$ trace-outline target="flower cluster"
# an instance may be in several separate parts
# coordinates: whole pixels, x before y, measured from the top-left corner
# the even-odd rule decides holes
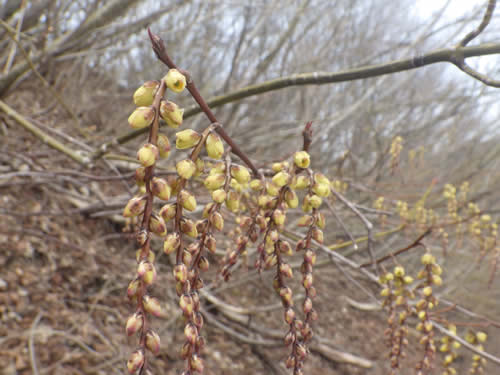
[[[381,276],[379,281],[384,287],[380,294],[384,299],[383,306],[389,310],[389,316],[387,320],[388,326],[385,332],[386,342],[390,350],[389,356],[392,371],[390,375],[395,374],[400,367],[400,359],[406,357],[405,348],[408,344],[407,336],[408,332],[407,320],[413,311],[410,305],[410,301],[415,298],[414,292],[408,287],[414,282],[413,277],[406,275],[404,267],[400,266],[395,266],[392,272],[388,272]]]

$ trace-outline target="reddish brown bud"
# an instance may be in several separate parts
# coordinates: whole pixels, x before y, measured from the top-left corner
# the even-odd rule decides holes
[[[293,255],[293,252],[291,246],[288,241],[280,240],[279,244],[279,248],[281,253],[289,256]]]
[[[289,264],[285,263],[281,263],[279,267],[279,270],[281,274],[285,277],[290,278],[293,276],[293,272],[291,267]]]
[[[127,362],[127,368],[129,372],[129,373],[133,374],[138,370],[144,365],[145,357],[144,352],[142,349],[138,349],[131,353],[131,354]]]
[[[312,235],[313,239],[319,243],[322,244],[324,239],[323,232],[321,229],[317,228],[313,228]]]
[[[127,294],[128,298],[132,300],[133,299],[136,297],[138,289],[140,285],[140,283],[139,279],[133,279],[129,284],[127,290]]]
[[[193,307],[194,307],[192,298],[190,295],[184,294],[179,298],[179,305],[185,316],[188,317],[193,313]]]
[[[190,357],[189,362],[190,366],[192,370],[196,372],[201,373],[203,372],[204,368],[203,360],[196,354],[194,354]]]
[[[167,228],[165,223],[162,217],[158,215],[154,214],[152,214],[150,219],[149,228],[154,234],[161,236],[165,236],[167,233]]]
[[[305,289],[308,289],[312,287],[313,283],[313,277],[312,273],[306,273],[303,278],[303,285]]]
[[[175,217],[176,213],[176,204],[166,204],[160,209],[159,214],[164,220],[166,222],[167,222]]]
[[[205,245],[206,247],[211,253],[215,253],[216,249],[216,240],[214,236],[212,235],[208,235],[205,239]]]
[[[193,323],[187,323],[185,327],[184,332],[186,339],[191,345],[195,344],[198,333],[198,331],[196,327]]]
[[[209,269],[210,263],[209,265],[209,261],[205,256],[201,256],[198,263],[198,266],[201,271],[206,271]]]
[[[196,226],[191,220],[182,218],[184,219],[181,220],[180,227],[181,231],[185,234],[193,238],[197,238],[198,234]]]
[[[316,255],[314,251],[310,249],[308,249],[304,254],[304,261],[309,264],[314,265],[316,262]]]
[[[280,296],[285,306],[290,306],[292,303],[292,295],[293,297],[292,290],[288,287],[281,287],[279,291]]]
[[[295,319],[295,311],[293,310],[294,309],[290,307],[286,309],[284,315],[284,319],[288,324],[292,324],[292,323]]]
[[[219,212],[215,211],[210,216],[210,222],[218,231],[222,231],[224,227],[224,220],[222,216]]]
[[[175,278],[177,282],[185,283],[187,279],[188,273],[188,271],[186,265],[182,263],[179,263],[174,267],[173,272],[174,278]]]
[[[148,286],[153,284],[155,282],[157,275],[156,270],[153,264],[148,261],[143,261],[140,262],[137,272],[138,276],[138,277],[142,278],[143,282]]]
[[[163,312],[159,300],[155,298],[148,295],[144,295],[146,296],[143,296],[143,304],[145,311],[153,315],[154,316],[159,317],[163,315]]]
[[[180,238],[178,233],[172,233],[168,235],[167,235],[164,242],[164,247],[163,249],[166,255],[176,252],[180,244]]]
[[[140,312],[137,312],[128,318],[126,325],[126,332],[128,336],[130,336],[136,333],[142,329],[144,321],[144,318]]]
[[[287,346],[291,344],[295,341],[296,337],[296,336],[292,331],[288,331],[284,338],[284,342],[285,346]]]
[[[159,354],[160,350],[160,338],[158,334],[154,331],[152,330],[148,330],[146,334],[146,347],[156,356]]]
[[[306,297],[303,303],[303,310],[305,314],[309,313],[312,309],[313,303],[312,304],[312,299],[308,297]]]
[[[191,193],[186,190],[181,190],[178,196],[178,201],[186,210],[190,211],[194,211],[196,208],[197,203],[195,197]]]

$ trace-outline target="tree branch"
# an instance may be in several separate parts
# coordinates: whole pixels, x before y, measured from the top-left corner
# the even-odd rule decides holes
[[[422,55],[375,65],[370,65],[338,72],[317,72],[301,73],[279,78],[248,86],[234,91],[228,94],[214,97],[206,101],[207,106],[213,108],[250,97],[273,91],[295,86],[308,85],[319,85],[344,82],[376,77],[415,69],[429,65],[445,62],[456,64],[458,54],[464,58],[491,55],[500,53],[500,43],[486,43],[478,46],[468,47],[457,47],[438,49]],[[140,128],[140,130],[131,131],[101,145],[99,153],[95,155],[95,159],[99,157],[113,144],[123,144],[148,131]],[[186,108],[183,118],[188,118],[202,112],[201,108],[197,106]]]

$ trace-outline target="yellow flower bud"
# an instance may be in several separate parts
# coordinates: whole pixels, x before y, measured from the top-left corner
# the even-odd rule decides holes
[[[312,188],[312,191],[316,194],[321,197],[328,197],[330,194],[330,186],[329,184],[319,183],[315,183]]]
[[[141,129],[147,127],[151,125],[153,121],[155,112],[153,108],[144,106],[135,109],[133,113],[129,116],[128,121],[129,125],[134,129]]]
[[[219,212],[213,212],[210,216],[210,221],[213,226],[219,231],[223,231],[222,230],[224,226],[224,220],[222,216]]]
[[[166,122],[169,127],[173,128],[177,128],[181,125],[183,121],[183,117],[184,109],[177,107],[179,106],[175,103],[167,100],[163,100],[160,104],[160,115],[162,119]]]
[[[286,216],[281,210],[277,209],[273,212],[272,216],[274,223],[279,226],[283,225],[285,221],[286,217]]]
[[[180,227],[182,232],[189,236],[193,238],[196,238],[198,235],[197,229],[195,224],[190,220],[189,219],[185,219],[181,221],[181,223]]]
[[[428,297],[431,296],[433,291],[432,292],[432,287],[428,286],[424,288],[423,287],[422,293],[423,291],[424,296]]]
[[[481,342],[485,342],[487,339],[487,334],[483,332],[477,332],[476,335],[478,341]]]
[[[294,161],[296,166],[300,168],[308,168],[310,164],[310,155],[305,151],[299,151],[294,154]]]
[[[249,185],[252,190],[257,191],[261,191],[264,187],[264,186],[261,180],[259,179],[255,179],[251,181]]]
[[[164,78],[163,78],[168,88],[173,91],[177,93],[179,93],[183,91],[186,85],[186,77],[176,69],[170,69]]]
[[[215,190],[220,188],[224,185],[225,181],[225,176],[222,174],[213,174],[208,176],[205,178],[204,183],[205,187],[209,190]]]
[[[266,190],[267,194],[274,197],[279,195],[280,187],[275,184],[271,182],[272,183],[266,183]]]
[[[403,267],[399,266],[396,266],[394,269],[394,275],[397,277],[403,277],[405,275],[405,271]]]
[[[156,92],[159,86],[159,81],[147,81],[140,87],[136,90],[133,96],[133,99],[136,106],[148,106],[152,105]]]
[[[167,228],[165,223],[162,217],[154,214],[151,217],[150,221],[149,226],[150,231],[157,235],[161,236],[165,236],[167,233]]]
[[[171,189],[167,182],[167,181],[162,178],[157,177],[153,177],[150,184],[151,192],[160,199],[166,201],[170,199],[171,193]]]
[[[132,374],[133,374],[142,367],[143,367],[145,359],[144,351],[141,349],[136,349],[130,356],[127,362],[127,369],[131,375]]]
[[[179,235],[178,233],[171,233],[170,235],[169,233],[165,239],[163,249],[166,255],[176,252],[180,244],[180,240]]]
[[[435,262],[435,258],[432,254],[428,253],[425,253],[421,258],[421,260],[422,264],[427,265],[434,264]]]
[[[197,205],[195,197],[189,192],[185,190],[182,190],[179,194],[179,198],[178,198],[180,203],[186,210],[190,211],[194,211]]]
[[[152,330],[148,330],[146,334],[146,346],[156,357],[159,353],[160,349],[160,338],[158,334]]]
[[[214,201],[215,202],[220,204],[224,202],[226,199],[227,195],[224,189],[217,189],[212,192],[212,198]]]
[[[249,182],[250,180],[250,174],[247,168],[243,166],[237,165],[232,165],[231,168],[231,175],[238,183],[245,184]]]
[[[155,163],[159,156],[159,152],[156,146],[150,143],[146,144],[140,148],[137,154],[137,158],[141,164],[145,167],[147,167],[151,166]]]
[[[144,211],[146,203],[146,199],[143,199],[146,197],[135,197],[131,199],[130,199],[124,209],[123,214],[124,217],[134,217],[139,215]]]
[[[295,176],[291,184],[292,189],[302,190],[310,186],[310,181],[308,177],[306,176]]]
[[[205,144],[207,153],[210,158],[217,159],[221,159],[221,158],[224,153],[224,146],[222,141],[218,135],[214,133],[210,133],[207,137],[206,142]]]
[[[297,194],[292,190],[287,190],[285,194],[285,200],[289,208],[293,208],[292,209],[297,207],[299,202]]]
[[[195,131],[191,129],[187,129],[176,133],[176,145],[177,149],[187,149],[196,146],[201,138],[201,135]]]
[[[177,172],[179,176],[185,179],[189,179],[195,174],[196,170],[196,166],[194,162],[190,159],[180,160],[176,165]]]
[[[239,194],[233,191],[231,191],[230,193],[229,191],[226,201],[226,205],[229,210],[233,212],[237,212],[239,210],[240,198]]]
[[[281,187],[285,186],[289,182],[290,178],[290,176],[287,172],[283,171],[280,171],[273,176],[272,181],[276,186]]]

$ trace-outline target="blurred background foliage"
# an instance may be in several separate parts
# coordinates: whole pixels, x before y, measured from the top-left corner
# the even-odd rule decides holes
[[[168,1],[100,0],[4,0],[0,2],[0,99],[33,125],[62,142],[81,156],[92,155],[100,145],[128,132],[127,119],[133,108],[132,92],[145,81],[163,77],[165,69],[152,52],[145,28],[149,27],[163,38],[176,65],[188,70],[206,99],[279,77],[308,72],[334,72],[419,55],[437,48],[452,46],[480,22],[486,2],[480,0],[457,15],[454,0],[431,12],[415,1],[370,0]],[[314,168],[347,185],[346,196],[361,206],[372,207],[377,198],[385,196],[383,208],[394,215],[371,215],[376,232],[398,227],[403,221],[397,213],[397,201],[406,201],[411,208],[426,194],[425,208],[446,213],[448,200],[442,194],[445,184],[468,185],[467,199],[496,221],[500,207],[498,163],[500,159],[498,91],[473,80],[448,63],[352,82],[291,87],[258,95],[215,108],[215,114],[231,136],[260,168],[268,168],[271,161],[282,160],[301,147],[303,125],[313,120],[314,142],[311,151]],[[41,276],[40,293],[75,282],[80,288],[66,290],[72,299],[88,298],[91,292],[83,290],[82,278],[70,281],[63,271],[78,266],[61,254],[68,243],[86,248],[94,260],[80,253],[91,291],[116,295],[114,306],[126,305],[121,298],[133,261],[133,242],[124,240],[118,214],[132,192],[132,182],[118,179],[133,172],[136,146],[143,142],[143,137],[107,149],[103,158],[80,165],[25,131],[5,111],[0,113],[0,181],[2,229],[0,241],[4,306],[2,315],[7,327],[6,336],[28,329],[39,312],[33,305],[14,319],[11,313],[22,309],[11,301],[29,268],[39,263],[50,268]],[[438,233],[433,243],[441,257],[450,286],[442,290],[442,296],[493,319],[499,312],[498,277],[488,289],[492,258],[481,258],[475,242],[450,231],[445,256]],[[83,368],[85,373],[119,372],[124,361],[101,367],[91,351],[111,352],[121,360],[124,349],[119,318],[103,335],[111,341],[105,349],[93,346]],[[349,313],[348,318],[356,321],[356,329],[330,337],[334,347],[372,358],[377,364],[370,373],[384,373],[383,355],[355,343],[349,334],[377,318]],[[419,233],[416,225],[375,240],[377,258],[410,243]],[[53,358],[48,346],[38,360],[41,373],[71,372],[69,364],[82,358]],[[335,307],[344,292],[330,290],[327,283],[338,286],[340,271],[330,268],[324,271],[325,293],[321,303]],[[30,373],[32,367],[25,352],[1,357],[6,373]],[[336,202],[337,211],[356,238],[367,234],[358,218]],[[498,57],[474,58],[473,64],[492,77],[499,76]],[[495,13],[490,26],[474,43],[498,42],[498,17]],[[340,225],[330,215],[327,244],[347,240]],[[72,311],[59,329],[86,338],[72,319],[79,315]],[[186,126],[202,131],[208,124],[203,114],[186,119]],[[103,262],[106,250],[122,258],[126,242],[128,263]],[[235,304],[252,301],[253,293],[238,290],[230,299]],[[360,264],[369,259],[362,243],[359,250],[345,253]],[[328,365],[332,374],[358,370],[354,365]],[[175,100],[185,108],[195,104],[187,92]],[[351,295],[362,301],[368,297],[344,280]],[[396,137],[401,137],[402,151],[395,157],[390,151]],[[415,258],[411,251],[400,260],[410,267]],[[229,363],[213,359],[223,371],[232,369]],[[29,338],[20,334],[16,342],[22,348]],[[498,354],[500,343],[495,337],[490,349]],[[222,355],[235,359],[238,355],[226,348]],[[91,303],[114,304],[102,296]],[[28,296],[15,297],[35,301],[28,287]],[[168,359],[175,361],[175,349],[171,349]],[[68,312],[79,307],[65,303]],[[255,354],[266,365],[265,354]],[[127,317],[126,306],[117,313]],[[181,157],[174,152],[170,160]],[[83,308],[81,319],[89,312]]]

